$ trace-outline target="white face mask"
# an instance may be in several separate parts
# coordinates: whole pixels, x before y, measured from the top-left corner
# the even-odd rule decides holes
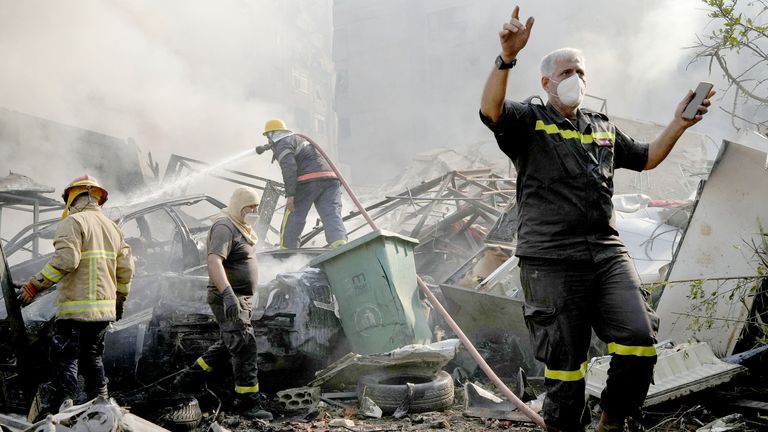
[[[586,84],[577,74],[574,74],[569,77],[559,82],[554,80],[551,81],[558,83],[557,90],[557,98],[565,105],[572,108],[578,107],[581,103],[585,94]]]
[[[253,226],[259,218],[259,215],[256,213],[248,213],[244,215],[244,219],[245,223],[250,225]]]

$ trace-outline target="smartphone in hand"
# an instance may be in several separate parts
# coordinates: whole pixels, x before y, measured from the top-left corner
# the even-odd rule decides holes
[[[713,84],[708,82],[700,82],[695,90],[694,95],[692,99],[688,104],[683,111],[682,115],[683,119],[692,120],[698,112],[698,108],[702,103],[704,99],[708,96],[713,87]]]

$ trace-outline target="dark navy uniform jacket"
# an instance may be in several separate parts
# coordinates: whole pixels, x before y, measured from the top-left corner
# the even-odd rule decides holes
[[[494,134],[501,150],[510,157],[517,171],[518,242],[516,256],[580,260],[595,258],[596,251],[604,251],[607,247],[615,252],[626,250],[618,236],[612,204],[614,168],[625,168],[640,171],[644,168],[648,155],[648,144],[636,142],[613,125],[605,114],[582,109],[578,109],[576,124],[560,115],[551,104],[527,102],[522,103],[505,100],[502,114],[496,123],[480,113],[481,119]]]
[[[295,196],[297,184],[332,178],[336,178],[335,174],[322,156],[308,141],[294,134],[291,134],[275,141],[273,148],[275,157],[281,167],[284,183],[286,197]]]

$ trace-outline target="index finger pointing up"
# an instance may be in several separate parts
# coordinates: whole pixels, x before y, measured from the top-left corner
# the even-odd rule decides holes
[[[519,20],[519,6],[515,6],[515,7],[511,16],[512,20]]]

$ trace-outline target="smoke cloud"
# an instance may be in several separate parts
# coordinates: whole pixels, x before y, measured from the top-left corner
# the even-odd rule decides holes
[[[121,138],[131,137],[146,152],[151,152],[162,169],[171,153],[214,162],[265,141],[261,134],[265,119],[283,115],[285,108],[258,98],[260,90],[276,80],[274,69],[269,67],[270,53],[274,48],[272,13],[279,5],[273,2],[224,1],[215,3],[196,1],[118,1],[110,2],[87,0],[74,3],[34,0],[22,2],[3,0],[0,4],[0,49],[4,65],[0,70],[0,107]],[[43,162],[40,155],[3,155],[0,172],[12,169],[43,180],[59,189],[76,174],[56,163],[60,150],[54,142]],[[279,179],[278,171],[266,157],[248,159],[246,169]]]
[[[351,110],[353,139],[339,138],[339,159],[350,171],[355,185],[375,185],[397,175],[416,153],[439,147],[459,149],[493,139],[476,117],[483,84],[499,49],[497,33],[515,5],[502,0],[441,2],[434,0],[383,3],[372,0],[351,2],[273,1],[172,1],[84,0],[74,3],[33,0],[24,1],[0,0],[0,53],[4,61],[0,73],[0,107],[121,138],[130,137],[162,167],[171,153],[214,162],[265,141],[260,133],[265,119],[281,115],[294,124],[292,102],[269,97],[280,76],[290,72],[285,52],[297,52],[309,44],[317,44],[318,34],[297,34],[284,41],[277,31],[290,20],[304,20],[301,9],[322,9],[326,18],[315,22],[319,34],[335,36],[325,61],[333,57],[348,106],[337,101],[339,112]],[[536,22],[530,42],[521,54],[507,93],[515,100],[542,93],[539,83],[539,61],[544,54],[563,46],[581,47],[587,57],[588,93],[607,100],[609,114],[665,124],[681,98],[701,80],[721,81],[710,75],[704,62],[688,66],[696,34],[705,30],[709,22],[700,0],[662,1],[547,1],[520,1],[522,19],[534,15]],[[0,149],[0,175],[12,168],[58,188],[75,175],[65,165],[70,165],[53,143],[40,170],[38,154],[8,154]],[[230,166],[281,181],[278,167],[264,155]],[[718,143],[728,129],[726,116],[715,109],[695,130],[711,134]],[[213,192],[226,201],[230,190]],[[356,10],[352,18],[339,15],[348,9]],[[357,69],[340,71],[356,59]],[[415,28],[429,30],[413,38]]]

